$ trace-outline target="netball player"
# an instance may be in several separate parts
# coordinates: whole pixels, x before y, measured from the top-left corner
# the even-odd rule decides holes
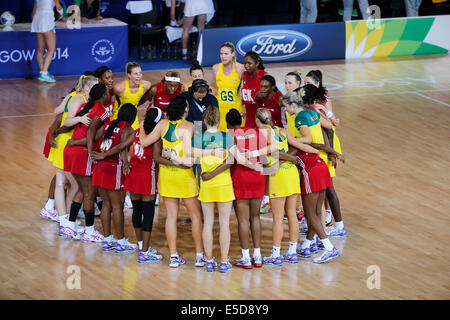
[[[100,193],[103,200],[102,217],[102,222],[105,221],[105,226],[108,226],[107,219],[113,216],[115,235],[110,234],[104,237],[104,241],[115,245],[115,252],[119,253],[126,252],[133,252],[137,249],[137,245],[131,243],[125,238],[124,227],[124,216],[123,209],[125,194],[123,190],[124,178],[124,173],[129,173],[130,165],[128,161],[127,148],[123,148],[120,152],[108,152],[115,146],[126,140],[133,135],[133,130],[131,126],[135,120],[137,111],[136,107],[130,103],[125,103],[119,110],[117,119],[108,122],[104,128],[102,137],[96,147],[97,152],[101,151],[101,154],[96,153],[94,158],[98,161],[93,165],[92,185],[100,187]],[[118,239],[116,244],[114,240]]]
[[[300,87],[302,81],[300,72],[296,70],[286,73],[284,81],[286,92],[291,92]],[[295,120],[295,115],[291,115],[286,111],[284,105],[282,108],[282,116],[283,126],[294,136],[296,135]],[[302,209],[301,198],[299,194],[297,202],[297,208],[296,210],[298,219],[301,221],[304,215]],[[305,224],[305,228],[307,227],[305,221],[303,221]]]
[[[56,168],[55,204],[60,218],[68,213],[66,208],[71,205],[66,203],[64,185],[66,178],[70,183],[70,188],[67,197],[69,199],[73,199],[78,190],[78,185],[76,181],[70,173],[64,173],[64,149],[68,141],[72,136],[73,130],[66,132],[62,129],[63,125],[69,128],[78,123],[90,124],[90,120],[87,115],[80,117],[75,116],[77,111],[81,105],[87,102],[87,98],[92,87],[98,81],[96,77],[82,75],[80,78],[75,91],[68,95],[64,100],[64,111],[62,116],[61,125],[55,132],[55,138],[56,148],[51,147],[48,159]],[[62,236],[64,228],[68,223],[68,219],[59,219],[60,224],[59,233]]]
[[[247,52],[244,58],[244,66],[246,71],[243,73],[241,91],[241,98],[243,102],[243,114],[245,121],[245,127],[256,127],[255,118],[257,107],[256,95],[260,90],[260,83],[263,76],[267,74],[262,60],[256,52],[251,51]]]
[[[334,124],[332,129],[325,130],[329,139],[331,147],[341,154],[342,152],[340,141],[335,131],[337,126],[339,125],[339,119],[336,118],[332,110],[332,105],[331,100],[327,95],[327,90],[322,84],[322,74],[320,70],[311,70],[305,78],[305,83],[315,85],[318,89],[314,97],[315,102],[314,106],[318,107],[318,111],[321,111]],[[326,231],[332,237],[345,237],[347,234],[345,227],[343,224],[339,199],[335,190],[334,188],[327,189],[325,205],[326,215],[326,225],[330,227],[333,226],[332,219],[333,214],[335,222],[338,222],[336,226]],[[327,163],[330,171],[330,175],[332,179],[335,177],[335,159],[331,156]]]
[[[200,64],[198,60],[194,60],[189,70],[190,78],[191,76],[191,80],[190,82],[183,85],[183,91],[188,91],[188,90],[191,86],[193,81],[199,79],[204,79],[204,72],[203,68]]]
[[[225,42],[220,49],[220,56],[221,62],[212,66],[213,76],[211,86],[217,90],[217,99],[219,103],[220,117],[220,121],[219,130],[223,131],[227,131],[226,120],[226,115],[230,109],[235,108],[242,114],[242,104],[240,96],[240,88],[242,76],[245,69],[244,66],[236,61],[236,51],[234,45],[229,42]]]
[[[137,107],[139,102],[146,91],[147,92],[151,87],[151,82],[143,79],[142,72],[141,68],[139,64],[134,62],[128,62],[126,65],[126,79],[115,84],[113,88],[115,97],[113,112],[110,120],[116,120],[118,113],[118,111],[122,105],[126,103],[130,103]],[[137,118],[133,124],[133,129],[137,129],[139,125]]]
[[[298,195],[300,192],[300,184],[298,172],[295,164],[297,159],[293,156],[288,156],[289,146],[289,142],[295,147],[304,152],[318,153],[318,151],[310,146],[299,142],[288,132],[283,128],[278,127],[272,124],[271,119],[271,112],[263,108],[259,108],[256,114],[256,123],[261,132],[266,138],[269,144],[274,144],[277,152],[280,152],[280,159],[288,160],[280,163],[278,159],[271,156],[268,157],[269,166],[274,166],[276,173],[269,176],[269,184],[268,188],[273,217],[273,247],[271,256],[263,258],[263,263],[277,266],[281,266],[283,261],[294,263],[298,263],[298,258],[296,253],[298,238],[298,220],[296,214],[296,204]],[[285,206],[287,211],[289,230],[289,248],[283,256],[280,256],[281,244],[283,233],[283,219]],[[264,147],[256,153],[264,154]],[[272,150],[274,149],[267,145]]]
[[[79,124],[75,126],[72,138],[67,144],[64,153],[64,170],[72,174],[80,187],[83,194],[83,209],[86,220],[86,228],[83,237],[83,241],[88,242],[103,242],[103,236],[94,228],[94,202],[97,188],[93,188],[92,181],[92,161],[89,155],[93,150],[94,135],[88,135],[89,131],[97,130],[97,128],[92,129],[93,123],[88,126],[84,124]],[[80,117],[86,115],[93,121],[98,122],[100,126],[109,119],[111,112],[105,108],[109,98],[109,93],[105,84],[96,84],[91,89],[88,102],[80,107],[76,116]],[[75,222],[82,204],[73,200],[71,205],[69,223],[63,232],[66,237],[77,239],[79,236],[75,228]]]
[[[132,220],[139,248],[138,262],[143,263],[160,261],[163,257],[157,254],[156,250],[151,248],[150,241],[155,209],[155,204],[157,189],[157,177],[158,167],[153,158],[154,151],[153,146],[157,143],[143,148],[140,143],[140,128],[133,133],[134,139],[129,152],[131,153],[130,162],[131,167],[129,174],[125,176],[125,181],[124,190],[129,191],[133,207],[133,211]],[[161,109],[154,107],[148,110],[145,117],[143,126],[147,135],[151,132],[164,115]]]
[[[312,261],[316,263],[324,263],[339,256],[339,252],[331,243],[327,237],[321,222],[321,210],[325,196],[325,191],[327,187],[331,187],[332,184],[327,165],[317,154],[303,152],[299,152],[301,191],[302,201],[305,215],[308,225],[308,232],[304,241],[297,249],[297,254],[302,258],[310,258],[312,253],[318,252],[318,244],[314,241],[314,235],[317,234],[325,250],[321,256]],[[299,142],[308,143],[314,142],[320,134],[323,136],[320,123],[320,114],[314,110],[305,108],[306,105],[296,92],[289,92],[283,98],[283,103],[290,115],[296,114],[296,127],[298,131],[297,137]]]
[[[202,223],[200,202],[197,198],[198,194],[198,185],[192,169],[192,162],[186,170],[175,166],[165,165],[160,165],[159,178],[159,194],[163,197],[167,212],[166,224],[165,228],[171,257],[169,266],[175,268],[186,263],[186,261],[182,256],[178,254],[176,246],[177,232],[177,219],[179,208],[179,199],[183,200],[192,221],[192,235],[194,240],[196,252],[196,266],[201,267],[205,264],[202,241]],[[140,124],[140,139],[142,147],[146,147],[151,145],[161,139],[163,148],[167,148],[174,151],[179,157],[184,157],[186,153],[190,154],[193,132],[194,129],[193,124],[185,120],[188,113],[188,105],[186,99],[182,97],[177,97],[172,99],[168,106],[166,111],[168,119],[162,119],[148,136],[145,132],[142,121]]]
[[[167,107],[171,99],[179,95],[182,91],[182,85],[179,72],[173,71],[168,71],[163,79],[155,85],[153,85],[149,91],[145,93],[140,102],[139,105],[143,104],[146,101],[153,102],[153,106],[160,108],[164,112],[166,112]]]

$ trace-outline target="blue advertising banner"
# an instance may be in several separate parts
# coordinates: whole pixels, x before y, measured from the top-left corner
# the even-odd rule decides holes
[[[114,19],[104,19],[103,25],[90,27],[89,24],[82,24],[81,29],[56,28],[56,34],[57,38],[56,49],[49,72],[55,75],[78,75],[86,71],[93,71],[101,65],[107,65],[114,72],[123,72],[128,59],[128,25]],[[12,26],[17,30],[0,32],[0,78],[16,78],[25,77],[28,73],[28,60],[31,61],[32,74],[36,76],[40,73],[36,60],[37,44],[36,35],[28,30],[19,31],[21,24]]]
[[[204,29],[200,37],[197,58],[202,66],[210,66],[220,61],[219,53],[221,45],[225,42],[231,42],[236,46],[237,61],[243,63],[243,59],[247,51],[254,51],[258,53],[264,62],[272,63],[275,62],[286,62],[316,60],[341,59],[345,58],[345,22],[334,22],[332,23],[298,24],[272,25],[208,29]]]

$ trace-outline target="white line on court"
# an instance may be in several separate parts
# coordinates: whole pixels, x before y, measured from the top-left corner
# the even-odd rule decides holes
[[[414,92],[414,94],[415,94],[422,97],[438,103],[445,105],[445,106],[450,107],[450,104],[448,104],[437,99],[432,98],[428,96],[422,94],[418,92]]]
[[[46,116],[54,115],[54,113],[46,113],[42,114],[37,114],[25,115],[9,116],[0,116],[0,120],[2,119],[19,118],[33,117]]]

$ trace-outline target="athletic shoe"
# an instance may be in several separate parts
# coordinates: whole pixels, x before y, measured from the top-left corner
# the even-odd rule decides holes
[[[103,244],[102,249],[104,251],[108,251],[115,250],[117,245],[117,240],[114,239],[110,241],[103,240]]]
[[[60,225],[59,224],[58,235],[59,236],[64,236],[64,227]]]
[[[40,217],[44,219],[53,220],[55,221],[56,220],[52,219],[52,216],[54,216],[54,212],[48,210],[44,207],[40,212]]]
[[[331,221],[326,223],[326,228],[330,228],[334,226],[334,222],[332,219]]]
[[[125,243],[123,244],[120,243],[120,241],[117,241],[116,250],[115,248],[116,253],[121,253],[125,252],[130,253],[135,252],[137,248],[137,245],[129,242],[128,239],[125,239]]]
[[[316,240],[317,244],[318,250],[325,250],[325,248],[323,242],[320,240]]]
[[[76,226],[76,230],[78,234],[83,235],[85,232],[85,228],[77,223],[79,222],[77,220]]]
[[[153,254],[152,252],[148,251],[145,253],[151,258],[149,259],[153,262],[157,262],[161,261],[163,257],[161,256],[163,255]]]
[[[195,265],[197,267],[201,267],[205,266],[205,265],[207,261],[207,260],[204,254],[203,253],[202,257],[200,257],[196,256],[196,260]]]
[[[260,214],[266,214],[270,212],[271,212],[270,205],[270,203],[266,203],[265,205],[260,208]]]
[[[282,262],[281,257],[278,257],[274,258],[271,254],[271,256],[263,258],[263,264],[265,264],[277,266],[282,266]]]
[[[300,247],[297,248],[297,253],[298,257],[306,259],[307,258],[311,258],[310,249],[311,248],[307,248],[303,249]]]
[[[86,232],[84,232],[83,237],[83,241],[86,242],[97,242],[95,243],[103,242],[104,238],[95,228],[94,231],[92,233]]]
[[[157,255],[157,250],[153,248],[150,246],[149,245],[147,252],[149,252],[155,255]]]
[[[254,267],[259,268],[261,268],[263,263],[262,262],[262,256],[255,256],[252,258],[252,262],[254,266]]]
[[[281,261],[284,262],[294,263],[298,263],[298,258],[297,253],[292,254],[288,254],[288,251],[286,251],[281,257]]]
[[[327,236],[331,237],[329,238],[334,238],[345,237],[347,236],[347,232],[345,227],[341,229],[338,229],[335,225],[327,230],[326,231]]]
[[[52,83],[56,82],[55,78],[50,74],[48,73],[45,75],[41,73],[40,72],[38,79],[40,81]]]
[[[169,267],[173,268],[177,268],[181,265],[183,265],[187,262],[186,261],[183,257],[178,255],[179,256],[171,257],[170,258],[170,262]]]
[[[211,261],[206,260],[206,271],[209,272],[213,272],[216,268],[217,270],[218,266],[216,262],[215,263],[215,258],[213,257]]]
[[[315,240],[315,242],[311,242],[310,249],[310,253],[313,254],[318,253],[318,244],[316,242]]]
[[[63,228],[63,236],[76,240],[81,240],[82,236],[78,234],[78,232],[67,226]]]
[[[296,210],[297,217],[299,221],[302,221],[303,217],[304,219],[304,214],[303,210]]]
[[[332,248],[334,249],[330,251],[325,251],[321,256],[313,260],[314,263],[318,263],[320,264],[325,263],[331,260],[340,256],[340,255],[336,248]]]
[[[245,258],[241,257],[241,259],[238,259],[234,261],[235,266],[237,266],[246,269],[252,269],[253,267],[251,260],[249,258]]]
[[[150,262],[150,258],[146,253],[141,251],[142,250],[139,250],[138,259],[137,258],[138,263],[145,263]]]
[[[232,267],[231,262],[230,264],[228,260],[227,262],[222,262],[221,261],[219,270],[221,273],[225,273],[228,272],[232,270]]]

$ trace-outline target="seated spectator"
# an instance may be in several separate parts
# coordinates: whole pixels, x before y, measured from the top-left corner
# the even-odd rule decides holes
[[[95,19],[99,20],[103,19],[101,15],[100,14],[100,4],[99,0],[74,0],[74,4],[79,6],[80,8],[81,21],[86,22],[90,19]]]

